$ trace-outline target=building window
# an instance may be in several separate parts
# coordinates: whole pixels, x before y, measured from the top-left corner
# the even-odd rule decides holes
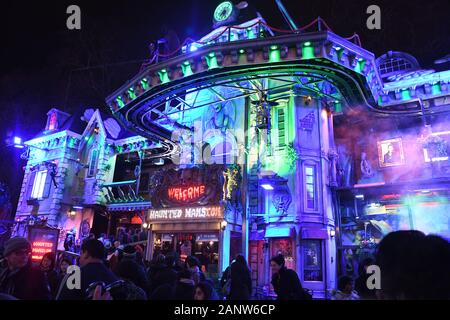
[[[317,209],[317,191],[316,166],[314,165],[305,165],[304,168],[305,193],[305,209],[310,210],[316,211]]]
[[[42,199],[44,195],[44,191],[46,182],[47,174],[47,170],[43,170],[36,173],[33,185],[31,196],[32,199]]]
[[[323,281],[322,260],[322,240],[303,240],[303,260],[304,268],[303,281]]]
[[[95,176],[96,169],[97,165],[98,155],[98,151],[97,149],[93,149],[90,154],[89,165],[87,176],[87,177],[91,177]]]
[[[53,112],[50,116],[49,121],[48,130],[52,130],[57,129],[57,117],[56,112]]]
[[[296,266],[294,256],[294,252],[295,246],[293,246],[293,239],[291,238],[272,238],[271,241],[271,256],[275,256],[279,254],[282,254],[285,258],[285,265],[288,269],[292,269],[295,270]]]

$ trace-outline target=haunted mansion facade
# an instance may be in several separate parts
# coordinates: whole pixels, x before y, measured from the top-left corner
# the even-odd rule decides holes
[[[63,250],[65,234],[73,234],[78,241],[92,232],[117,235],[124,229],[143,228],[148,236],[146,256],[148,260],[157,252],[177,251],[181,256],[198,255],[205,271],[212,277],[219,276],[239,252],[247,256],[251,270],[255,297],[272,296],[270,257],[282,252],[289,268],[296,270],[304,287],[310,289],[316,298],[327,298],[336,285],[338,275],[356,273],[358,261],[371,254],[383,235],[392,230],[413,228],[449,237],[448,192],[450,179],[449,162],[449,89],[450,71],[422,70],[414,58],[405,53],[391,52],[377,59],[358,44],[321,29],[277,35],[260,15],[249,13],[243,20],[238,6],[228,5],[230,15],[215,22],[214,30],[198,41],[187,44],[169,58],[160,56],[105,100],[113,116],[107,116],[99,110],[88,109],[81,115],[71,115],[56,109],[49,110],[45,131],[26,143],[28,161],[16,216],[16,234],[26,234],[27,226],[42,221],[61,230],[59,248]]]

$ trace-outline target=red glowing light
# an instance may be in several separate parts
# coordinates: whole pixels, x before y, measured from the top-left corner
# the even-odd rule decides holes
[[[168,189],[168,198],[172,200],[174,200],[186,202],[198,199],[199,198],[203,195],[205,194],[205,186],[203,185],[196,185],[198,186],[178,187],[173,187]]]
[[[135,215],[135,216],[131,218],[131,224],[142,224],[143,222],[141,218],[137,215]]]
[[[386,194],[388,195],[383,195],[382,198],[384,200],[399,199],[401,198],[401,195],[399,194]]]
[[[40,261],[46,253],[53,252],[53,249],[54,245],[52,242],[42,241],[34,241],[32,244],[32,260],[35,261]]]

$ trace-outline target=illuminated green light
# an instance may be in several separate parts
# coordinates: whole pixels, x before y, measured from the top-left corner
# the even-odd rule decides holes
[[[433,84],[432,87],[432,93],[433,95],[440,94],[441,92],[441,86],[437,83],[435,84]]]
[[[76,144],[77,140],[75,138],[71,137],[69,140],[69,147],[73,148],[74,146],[75,148]]]
[[[132,98],[132,100],[136,99],[137,95],[136,97],[136,93],[135,93],[133,88],[129,88],[128,90],[128,94],[131,100]]]
[[[334,104],[335,102],[334,111],[336,113],[342,113],[342,103],[341,105],[340,101],[335,101]]]
[[[280,50],[276,49],[271,49],[269,55],[269,61],[272,62],[279,62],[281,59]]]
[[[272,45],[270,48],[270,50],[277,50],[278,47],[276,45]]]
[[[89,137],[87,136],[83,139],[86,141],[90,140],[89,139]]]
[[[159,76],[162,84],[164,84],[170,82],[170,78],[169,77],[166,69],[162,69],[159,73]]]
[[[313,44],[312,43],[308,41],[309,42],[305,42],[304,45],[305,47],[309,47]]]
[[[339,47],[337,47],[335,48],[338,59],[341,59],[344,53],[344,52],[343,48]]]
[[[407,100],[411,99],[411,95],[409,89],[402,89],[401,92],[401,96],[402,100]]]
[[[141,85],[144,90],[146,90],[150,87],[149,86],[147,78],[143,78],[140,82]]]
[[[247,38],[249,39],[253,39],[255,38],[255,34],[254,33],[253,28],[247,28]]]
[[[356,72],[361,73],[364,69],[366,62],[364,59],[360,58],[356,61],[358,61],[356,65],[355,70]]]
[[[315,58],[314,52],[314,48],[313,47],[309,45],[307,46],[306,44],[309,43],[310,45],[310,42],[306,42],[304,46],[302,49],[302,55],[303,59],[311,59]]]
[[[210,53],[206,58],[207,64],[209,69],[218,68],[219,66],[217,60],[217,58],[214,53]]]
[[[245,50],[244,49],[240,49],[239,52],[241,54],[245,53]]]
[[[188,76],[193,74],[191,66],[189,61],[185,61],[181,66],[182,70],[184,76]]]
[[[125,106],[125,104],[121,96],[120,96],[116,98],[116,101],[119,107],[121,108]]]

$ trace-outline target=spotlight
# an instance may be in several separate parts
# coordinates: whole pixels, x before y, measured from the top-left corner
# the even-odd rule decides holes
[[[220,225],[222,230],[225,230],[227,226],[228,222],[225,220],[223,220]]]
[[[305,105],[308,106],[311,102],[312,101],[312,97],[308,95],[308,96],[305,97],[304,100]]]
[[[266,190],[274,190],[273,186],[269,184],[261,184],[261,187]]]

